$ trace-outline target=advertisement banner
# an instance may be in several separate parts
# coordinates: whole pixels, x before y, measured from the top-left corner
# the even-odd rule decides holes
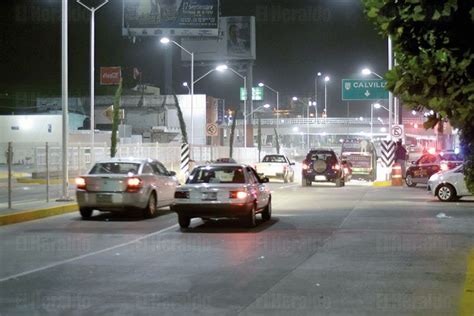
[[[122,32],[123,36],[211,36],[215,37],[218,36],[218,26],[219,0],[123,0],[123,28]]]
[[[100,67],[100,84],[103,85],[117,85],[120,83],[121,75],[121,67]]]
[[[230,17],[219,17],[219,24],[221,32],[219,38],[183,38],[181,44],[189,50],[194,52],[195,61],[209,61],[214,62],[218,61],[241,60],[256,60],[255,16],[232,16]],[[182,60],[186,61],[190,60],[189,54],[182,52]]]

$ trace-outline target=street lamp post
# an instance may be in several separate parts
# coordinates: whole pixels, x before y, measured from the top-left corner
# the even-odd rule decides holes
[[[89,7],[84,4],[79,0],[76,2],[91,12],[90,29],[90,120],[91,142],[91,159],[93,163],[95,160],[94,150],[95,146],[95,100],[94,81],[95,59],[95,12],[103,6],[109,2],[106,0],[101,4],[97,7]]]
[[[374,108],[377,109],[383,108],[384,109],[388,111],[390,116],[390,110],[384,106],[379,103],[372,103],[371,106],[371,116],[370,127],[370,131],[371,139],[373,139],[373,116]],[[378,117],[378,120],[381,121],[380,117]],[[383,125],[383,122],[382,123]]]
[[[327,106],[327,82],[329,82],[330,78],[329,76],[325,76],[324,81],[325,98],[324,109],[324,110],[326,117],[328,117]]]
[[[191,85],[190,89],[191,99],[191,142],[189,143],[193,144],[194,142],[194,118],[193,114],[194,106],[194,82],[195,84],[194,77],[194,52],[191,52],[175,41],[165,37],[164,37],[160,39],[160,43],[165,44],[172,43],[179,47],[182,50],[189,54],[191,58],[191,75],[190,81]]]
[[[276,105],[277,113],[276,117],[277,117],[276,129],[278,130],[279,126],[279,92],[271,87],[261,82],[257,85],[261,87],[265,87],[267,88],[273,92],[276,93]]]
[[[317,76],[315,78],[315,103],[316,101],[315,110],[315,117],[317,120],[318,114],[317,108],[318,104],[318,84],[319,78],[320,78],[322,74],[321,72],[317,72]]]

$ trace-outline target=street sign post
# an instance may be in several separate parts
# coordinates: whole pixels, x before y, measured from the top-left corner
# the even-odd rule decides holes
[[[389,92],[385,89],[387,82],[382,79],[342,79],[342,100],[346,101],[361,100],[384,100],[389,98]]]
[[[252,87],[252,100],[255,101],[262,101],[264,98],[264,91],[263,87]],[[242,101],[246,100],[247,96],[246,89],[245,90],[242,86],[240,89],[240,100]]]
[[[404,126],[402,125],[393,125],[391,129],[391,134],[392,138],[399,139],[403,139],[404,137]]]
[[[218,128],[217,124],[213,123],[208,123],[206,127],[206,132],[207,136],[213,137],[218,136]]]

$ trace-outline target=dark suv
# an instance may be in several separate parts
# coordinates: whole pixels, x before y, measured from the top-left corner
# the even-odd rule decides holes
[[[338,188],[345,185],[343,168],[341,167],[341,163],[335,153],[332,149],[313,149],[307,154],[306,158],[303,162],[302,169],[302,186],[311,186],[313,182],[334,182]]]

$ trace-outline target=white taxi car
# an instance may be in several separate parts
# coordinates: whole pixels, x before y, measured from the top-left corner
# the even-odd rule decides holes
[[[472,195],[467,188],[465,181],[464,175],[463,171],[464,171],[463,165],[447,171],[439,172],[431,176],[429,180],[427,189],[435,196],[441,201],[450,201],[459,200],[463,196],[467,196]]]

